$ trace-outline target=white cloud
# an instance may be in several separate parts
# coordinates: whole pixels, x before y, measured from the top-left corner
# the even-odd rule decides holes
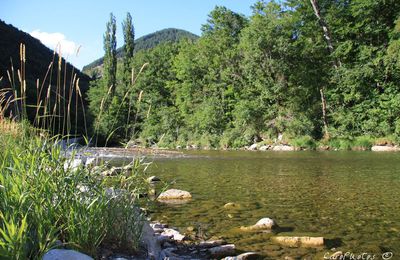
[[[63,34],[58,32],[54,33],[41,32],[40,30],[35,30],[30,33],[30,35],[38,39],[45,45],[50,48],[54,50],[55,49],[59,50],[59,46],[61,46],[61,54],[64,56],[71,55],[69,56],[74,56],[79,46],[79,45],[72,41],[66,39],[66,36]]]

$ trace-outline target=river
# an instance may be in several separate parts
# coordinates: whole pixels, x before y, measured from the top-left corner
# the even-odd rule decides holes
[[[236,245],[240,251],[257,251],[267,259],[283,259],[287,256],[297,259],[320,259],[332,253],[332,248],[357,255],[367,253],[379,260],[382,253],[390,252],[394,254],[393,259],[400,259],[400,153],[350,152],[261,152],[231,151],[197,151],[188,153],[188,158],[155,159],[149,174],[156,175],[169,184],[169,188],[177,188],[192,192],[193,199],[186,204],[176,205],[157,204],[154,208],[153,218],[179,228],[183,232],[190,233],[187,228],[206,238],[223,238]],[[275,244],[270,238],[275,235],[298,236],[324,236],[327,245],[323,248],[289,248]],[[252,225],[265,216],[274,219],[281,228],[278,233],[252,232],[242,232],[239,227]],[[239,204],[239,208],[228,210],[223,207],[228,202]]]

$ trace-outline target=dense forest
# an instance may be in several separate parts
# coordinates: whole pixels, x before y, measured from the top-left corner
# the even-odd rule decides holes
[[[181,39],[186,38],[192,39],[194,40],[198,38],[198,36],[187,31],[179,29],[173,28],[168,28],[148,34],[139,38],[135,40],[135,44],[134,53],[135,53],[141,50],[145,50],[153,48],[162,43],[169,42],[179,42]],[[93,76],[100,76],[102,72],[101,69],[105,58],[102,57],[87,65],[83,67],[82,71],[87,74]],[[116,48],[116,55],[117,59],[122,59],[125,54],[124,47]]]
[[[252,6],[253,14],[249,18],[223,7],[217,7],[210,13],[207,21],[202,27],[202,34],[199,40],[186,39],[178,43],[162,44],[148,50],[141,50],[132,55],[129,66],[119,66],[114,83],[106,82],[107,75],[93,83],[89,94],[90,106],[100,141],[112,143],[125,142],[132,140],[142,144],[166,147],[193,145],[202,147],[235,148],[262,141],[268,143],[283,135],[282,142],[305,144],[319,142],[327,144],[343,140],[360,141],[379,138],[389,143],[399,142],[400,133],[400,2],[396,0],[342,0],[338,1],[318,0],[288,0],[281,3],[259,1]],[[135,77],[134,82],[123,80],[125,69],[132,70]],[[105,112],[98,112],[101,105]]]

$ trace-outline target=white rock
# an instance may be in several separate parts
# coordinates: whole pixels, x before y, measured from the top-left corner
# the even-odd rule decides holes
[[[81,253],[73,250],[57,249],[53,249],[49,251],[43,256],[42,260],[93,260],[93,258],[84,254]]]
[[[260,147],[259,150],[262,151],[267,151],[268,150],[270,146],[266,145],[264,145]]]
[[[295,149],[294,147],[287,145],[275,145],[277,146],[273,146],[272,149],[274,151],[294,151]]]
[[[191,199],[192,197],[190,193],[186,191],[175,189],[170,189],[166,191],[161,193],[158,198],[158,200],[162,201],[169,200],[184,200]]]
[[[75,171],[80,167],[83,166],[83,162],[82,159],[69,159],[71,160],[67,160],[64,164],[64,170],[66,171],[70,170]]]
[[[371,151],[378,152],[393,152],[398,151],[400,150],[399,147],[395,146],[386,146],[376,145],[371,147]]]
[[[181,241],[185,239],[186,237],[177,231],[173,229],[167,228],[161,233],[161,236],[168,237],[176,241]]]
[[[212,257],[221,257],[225,256],[234,255],[235,253],[235,245],[233,244],[227,244],[229,245],[224,245],[215,247],[208,249],[208,250]]]
[[[320,247],[324,245],[324,238],[322,237],[307,237],[309,236],[299,237],[279,236],[271,238],[280,245],[291,247]]]
[[[272,219],[268,218],[263,218],[259,220],[255,225],[247,227],[241,227],[241,229],[247,231],[264,230],[270,230],[276,227],[278,227],[277,226],[276,222]]]
[[[90,168],[94,167],[95,166],[97,162],[97,158],[93,157],[89,157],[91,158],[87,158],[85,163],[85,167]]]
[[[251,145],[248,149],[249,150],[257,150],[258,144],[255,143]]]

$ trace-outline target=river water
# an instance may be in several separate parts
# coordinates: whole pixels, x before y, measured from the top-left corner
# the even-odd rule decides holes
[[[379,260],[382,253],[390,252],[394,254],[393,259],[400,259],[400,153],[350,152],[250,152],[240,151],[218,152],[214,151],[204,152],[189,152],[194,157],[155,160],[150,170],[150,174],[158,175],[163,181],[170,183],[169,188],[177,188],[192,192],[193,199],[186,204],[176,205],[159,204],[154,207],[153,218],[179,228],[182,232],[189,233],[188,229],[206,238],[221,237],[236,245],[239,251],[256,251],[261,253],[265,259],[284,259],[287,255],[297,259],[323,259],[335,250],[352,253],[355,255],[367,253]],[[324,236],[327,245],[323,248],[289,248],[275,244],[271,238],[276,235],[297,236]],[[252,232],[242,232],[239,227],[252,225],[265,216],[273,218],[281,228],[278,233]],[[228,201],[241,205],[233,210],[228,210],[223,207]]]

